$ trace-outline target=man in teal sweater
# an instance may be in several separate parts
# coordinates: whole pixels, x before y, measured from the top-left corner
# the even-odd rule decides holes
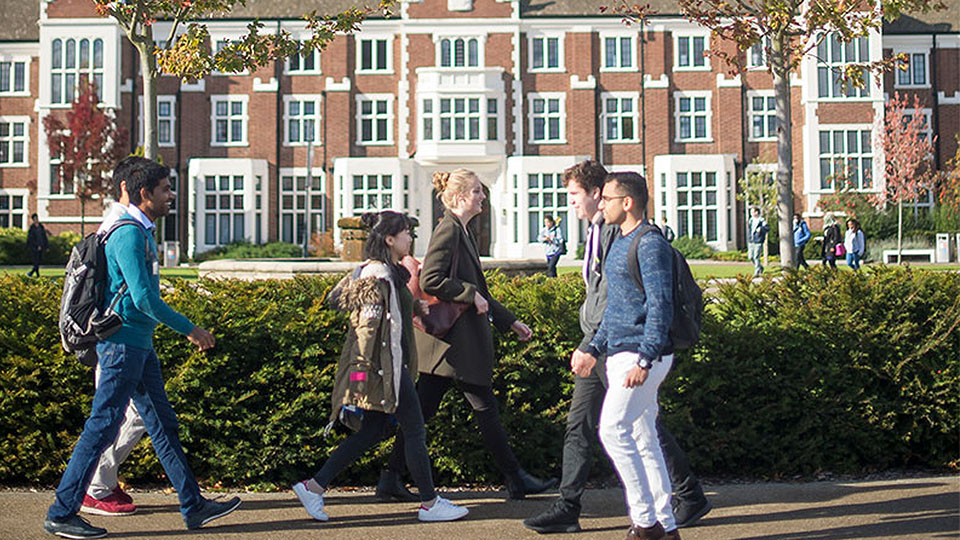
[[[112,233],[105,246],[108,273],[105,305],[111,303],[116,295],[121,295],[116,309],[123,321],[121,329],[97,346],[101,377],[93,399],[92,409],[56,492],[56,499],[48,510],[44,528],[49,533],[68,538],[99,538],[106,535],[106,529],[93,526],[77,515],[102,451],[116,439],[128,402],[132,399],[144,422],[162,466],[178,494],[183,519],[188,529],[195,529],[236,509],[241,503],[236,497],[224,502],[209,501],[202,497],[179,441],[177,419],[165,392],[160,364],[152,343],[155,326],[160,322],[183,334],[202,351],[213,347],[216,341],[210,332],[197,326],[165,304],[160,296],[157,248],[153,235],[156,220],[166,215],[174,198],[169,181],[169,168],[146,159],[134,157],[125,175],[130,202],[127,214],[119,219],[125,223]]]

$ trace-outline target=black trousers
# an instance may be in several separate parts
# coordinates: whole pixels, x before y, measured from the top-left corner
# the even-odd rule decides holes
[[[35,275],[39,278],[39,267],[41,263],[42,254],[42,250],[34,250],[31,252],[32,258],[32,270],[26,275]]]
[[[557,265],[561,254],[556,254],[547,257],[547,277],[557,277]]]
[[[431,464],[425,444],[425,427],[419,404],[416,399],[416,390],[410,375],[405,369],[401,375],[401,381],[398,404],[394,415],[402,432],[398,432],[397,439],[410,448],[405,457],[407,465],[416,484],[422,501],[430,501],[436,496],[432,475]],[[390,415],[378,411],[364,410],[361,429],[347,438],[337,447],[314,477],[313,479],[325,489],[336,476],[359,458],[370,448],[385,437],[390,431]]]
[[[456,384],[472,407],[485,447],[493,456],[498,467],[504,475],[511,476],[516,474],[520,468],[517,458],[509,445],[506,433],[500,420],[497,402],[491,387],[468,384],[461,381]],[[428,422],[436,413],[442,399],[451,386],[456,382],[452,379],[429,374],[421,374],[417,386],[424,421]],[[405,437],[401,436],[403,429],[402,425],[388,462],[388,468],[394,471],[402,471],[405,461]]]
[[[805,246],[797,246],[795,247],[797,263],[797,268],[803,267],[806,268],[810,268],[806,260],[805,261],[804,250]]]
[[[567,508],[580,513],[582,498],[590,472],[590,462],[594,443],[598,444],[598,423],[607,387],[605,367],[601,361],[587,377],[575,376],[575,385],[567,421],[563,447],[561,484],[559,488],[561,499]],[[669,477],[677,499],[682,503],[703,500],[704,494],[701,485],[690,469],[689,460],[672,435],[657,418],[657,430]]]

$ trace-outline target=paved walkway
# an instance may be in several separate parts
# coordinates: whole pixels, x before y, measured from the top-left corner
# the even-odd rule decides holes
[[[547,507],[553,497],[545,494],[523,502],[505,503],[503,492],[443,492],[446,497],[470,507],[471,513],[462,522],[427,524],[417,523],[413,504],[376,504],[370,491],[333,491],[327,499],[331,521],[322,524],[308,519],[292,492],[268,494],[240,494],[245,501],[238,511],[194,533],[185,531],[177,509],[175,496],[158,492],[138,492],[133,494],[141,508],[135,516],[117,518],[90,516],[91,523],[109,528],[111,538],[214,539],[240,540],[253,539],[287,540],[319,539],[406,540],[488,539],[493,540],[552,538],[622,539],[627,525],[622,495],[619,489],[590,490],[584,500],[583,533],[543,537],[523,528],[519,521]],[[911,479],[864,482],[767,483],[706,485],[715,508],[698,526],[682,530],[684,540],[709,540],[960,539],[960,476],[937,476]],[[0,491],[0,538],[7,540],[49,539],[40,524],[46,508],[53,498],[50,492]]]

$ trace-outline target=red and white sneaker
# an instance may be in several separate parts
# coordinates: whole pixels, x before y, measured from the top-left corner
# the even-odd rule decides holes
[[[119,485],[114,487],[112,491],[117,497],[120,502],[127,504],[133,504],[133,500],[131,496],[127,494]]]
[[[90,514],[109,516],[127,516],[136,513],[136,506],[132,504],[121,502],[115,493],[112,493],[103,499],[96,499],[86,494],[81,507],[81,511]]]

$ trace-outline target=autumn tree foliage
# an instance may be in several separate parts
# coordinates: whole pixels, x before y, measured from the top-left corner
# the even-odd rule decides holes
[[[156,160],[158,149],[156,97],[157,93],[157,79],[161,71],[185,79],[201,79],[212,71],[235,72],[260,68],[277,59],[312,50],[322,51],[338,34],[354,32],[368,15],[378,11],[386,12],[396,0],[383,0],[374,8],[367,7],[348,9],[334,16],[323,17],[312,11],[303,15],[305,27],[311,32],[311,38],[298,42],[285,30],[262,33],[264,25],[258,19],[249,24],[245,35],[217,50],[213,49],[204,19],[229,14],[235,7],[245,5],[247,0],[139,0],[135,1],[109,0],[93,0],[98,14],[114,18],[138,53],[142,78],[144,113],[144,156]],[[154,36],[153,27],[158,20],[171,21],[172,25],[166,36]],[[154,40],[161,37],[159,48]]]
[[[734,52],[711,48],[706,54],[723,60],[733,72],[742,72],[745,66],[746,52],[757,46],[762,47],[773,82],[776,106],[777,130],[777,155],[778,231],[780,243],[781,265],[785,268],[795,267],[792,231],[792,215],[794,211],[792,125],[789,75],[807,55],[816,54],[819,45],[832,34],[842,43],[850,43],[882,28],[883,22],[893,20],[905,13],[922,12],[946,8],[942,0],[678,0],[681,12],[687,19],[711,30],[714,38],[735,44]],[[844,88],[862,88],[867,82],[866,73],[892,69],[903,57],[892,57],[872,62],[853,62],[845,65],[841,73],[833,73],[832,77],[842,79]],[[649,5],[631,5],[621,0],[614,11],[641,23],[652,14]]]
[[[934,138],[927,135],[928,128],[925,118],[921,113],[922,103],[918,96],[914,95],[912,100],[898,92],[887,103],[877,146],[882,149],[885,160],[883,187],[876,193],[870,196],[871,202],[879,207],[886,207],[892,204],[896,205],[898,214],[898,265],[901,261],[903,222],[903,204],[917,201],[925,191],[934,189],[937,174],[932,163]]]
[[[95,86],[82,81],[76,98],[66,116],[65,124],[57,115],[47,115],[43,120],[50,156],[57,156],[62,160],[59,167],[60,181],[74,181],[75,193],[81,204],[81,234],[84,234],[86,204],[92,199],[112,194],[112,169],[126,154],[127,130],[117,125],[112,111],[100,107]]]

